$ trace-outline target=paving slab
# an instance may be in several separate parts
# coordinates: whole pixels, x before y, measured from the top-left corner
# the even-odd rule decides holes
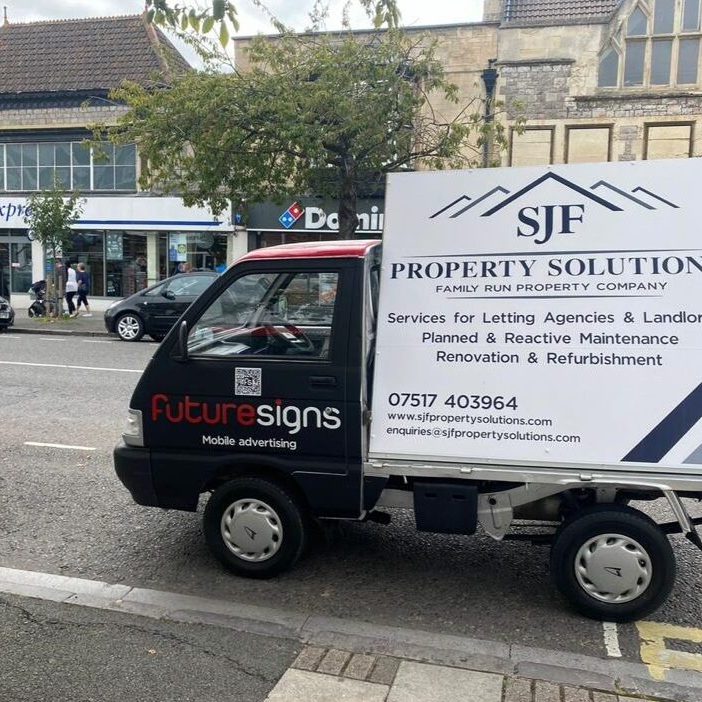
[[[389,695],[386,702],[464,702],[468,699],[472,702],[502,702],[503,676],[493,674],[481,673],[460,669],[403,661],[400,665]]]
[[[297,669],[289,669],[283,676],[267,697],[265,702],[385,702],[388,692],[388,686],[379,684],[343,678]]]

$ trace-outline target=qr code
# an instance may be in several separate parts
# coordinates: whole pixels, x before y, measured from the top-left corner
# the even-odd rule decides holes
[[[261,368],[236,368],[235,373],[235,394],[246,396],[261,396],[262,390],[261,386],[262,372]]]

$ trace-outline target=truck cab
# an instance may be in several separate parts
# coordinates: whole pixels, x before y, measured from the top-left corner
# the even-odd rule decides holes
[[[379,241],[349,241],[291,245],[257,250],[242,258],[198,299],[158,349],[134,391],[130,406],[130,429],[114,452],[117,473],[138,504],[195,511],[202,493],[213,492],[205,519],[207,540],[226,565],[241,574],[269,576],[292,564],[304,542],[301,513],[323,518],[360,519],[365,512],[363,463],[367,448],[370,389],[380,256]],[[367,484],[381,486],[384,479],[368,478]],[[377,498],[379,489],[368,489]]]

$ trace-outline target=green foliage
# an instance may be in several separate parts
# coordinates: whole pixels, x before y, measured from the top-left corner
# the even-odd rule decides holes
[[[248,56],[250,67],[243,73],[194,72],[178,79],[168,91],[150,92],[135,84],[123,85],[112,97],[129,105],[131,110],[110,133],[120,143],[137,143],[143,158],[142,185],[180,193],[187,204],[208,204],[217,212],[229,204],[310,193],[339,198],[342,235],[354,234],[356,195],[367,186],[369,177],[378,181],[389,171],[427,166],[435,168],[479,165],[483,156],[479,147],[486,138],[500,144],[505,138],[497,121],[485,122],[483,101],[460,104],[457,87],[448,81],[428,38],[392,30],[382,32],[293,35],[252,40]]]
[[[77,193],[67,194],[55,183],[52,189],[32,194],[28,200],[28,207],[29,215],[25,216],[25,221],[35,237],[39,241],[50,256],[55,258],[65,246],[71,233],[70,227],[79,219],[82,209]]]
[[[207,34],[217,25],[220,44],[225,47],[229,43],[232,28],[236,33],[239,29],[236,5],[229,0],[210,0],[203,10],[198,3],[192,2],[196,7],[174,3],[169,0],[146,0],[147,20],[180,31],[192,30],[196,33]],[[391,28],[399,26],[400,15],[396,0],[359,0],[376,27],[386,26]],[[264,0],[248,0],[251,4],[266,13],[278,30],[286,30],[282,23],[269,12]]]

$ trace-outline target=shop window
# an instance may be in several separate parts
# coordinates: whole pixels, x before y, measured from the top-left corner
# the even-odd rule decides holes
[[[686,158],[690,156],[691,151],[692,129],[692,124],[663,124],[659,125],[647,125],[645,132],[645,159]]]
[[[568,127],[566,136],[567,146],[566,163],[603,162],[610,160],[610,140],[611,134],[610,127]]]
[[[527,128],[521,134],[513,129],[511,140],[511,166],[546,165],[552,163],[553,128]]]
[[[32,282],[32,250],[31,243],[25,232],[20,230],[4,230],[0,235],[0,294],[6,297],[14,293],[26,293]]]
[[[222,273],[226,268],[226,235],[219,233],[211,232],[175,233],[168,234],[167,251],[167,266],[165,266],[165,275],[172,275],[189,270],[212,270]],[[163,276],[165,261],[162,260],[160,266]]]
[[[132,232],[108,232],[107,236],[113,237],[113,250],[111,254],[107,247],[106,264],[106,296],[126,297],[147,287],[148,283],[147,272],[147,234]],[[117,240],[121,249],[117,251]]]
[[[612,44],[605,47],[600,55],[598,85],[603,88],[648,86],[663,87],[674,85],[696,85],[699,81],[701,0],[683,0],[681,4],[674,0],[650,0],[634,7],[620,36],[613,37]],[[623,48],[623,59],[621,63],[614,46]],[[676,13],[676,4],[680,4],[682,9]]]
[[[83,262],[90,277],[90,284],[89,295],[101,296],[105,295],[105,256],[104,252],[105,242],[105,236],[102,232],[84,231],[77,231],[71,237],[69,244],[64,250],[65,256],[75,264]]]

